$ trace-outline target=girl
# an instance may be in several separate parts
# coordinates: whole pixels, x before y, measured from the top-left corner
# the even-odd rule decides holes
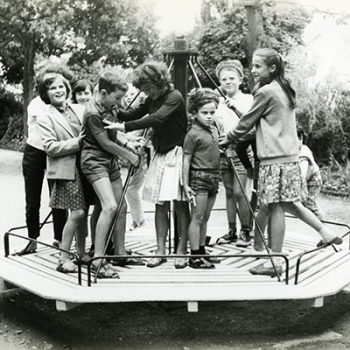
[[[295,116],[295,92],[285,77],[284,66],[281,56],[273,49],[264,48],[258,50],[254,53],[252,65],[252,73],[257,85],[254,96],[253,104],[248,113],[243,116],[235,129],[229,132],[220,142],[221,147],[236,142],[256,125],[256,133],[257,151],[260,162],[259,170],[258,195],[261,208],[257,217],[260,227],[264,229],[269,215],[271,222],[271,247],[272,253],[281,253],[282,249],[285,231],[285,221],[284,212],[287,211],[296,216],[315,229],[322,236],[322,244],[342,244],[342,239],[334,234],[311,212],[302,205],[302,183],[298,157],[299,152]],[[275,271],[270,261],[249,270],[252,274],[275,275]],[[282,260],[274,258],[278,273],[282,272]],[[255,248],[262,248],[256,227]]]
[[[229,162],[224,152],[221,155],[221,171],[226,197],[226,209],[229,228],[228,233],[218,239],[217,244],[236,242],[236,245],[246,247],[251,244],[250,231],[251,231],[249,207],[243,194]],[[239,60],[226,60],[220,62],[217,66],[215,71],[220,83],[221,87],[227,98],[226,101],[221,97],[217,112],[217,118],[222,127],[222,132],[226,133],[236,126],[239,120],[238,115],[229,107],[232,103],[242,115],[248,111],[252,103],[253,99],[252,95],[243,93],[239,88],[243,78],[243,67]],[[252,184],[251,180],[253,172],[252,166],[249,171],[249,177],[246,169],[240,160],[235,151],[231,150],[231,154],[241,183],[245,188],[248,183]],[[238,238],[236,233],[237,229],[236,226],[237,208],[238,206],[241,225],[241,229]],[[252,161],[252,152],[249,148],[248,156]]]
[[[145,102],[135,109],[131,109],[127,111],[119,111],[118,120],[126,120],[126,123],[111,123],[107,121],[106,129],[115,129],[125,132],[147,128],[151,128],[152,132],[151,140],[154,148],[154,153],[145,180],[143,198],[155,204],[155,222],[157,241],[157,253],[164,256],[167,233],[169,229],[169,216],[170,201],[174,200],[174,207],[177,219],[177,225],[180,237],[177,247],[177,254],[186,254],[187,242],[187,232],[189,220],[189,208],[182,192],[181,182],[182,156],[182,147],[187,128],[186,106],[181,93],[171,87],[167,67],[161,62],[146,62],[135,70],[132,84],[147,95]],[[166,262],[165,258],[154,257],[148,262],[147,267],[156,267]],[[182,268],[186,266],[183,260],[175,259],[175,268]]]
[[[46,167],[46,153],[43,146],[37,122],[38,116],[43,113],[46,107],[40,96],[36,96],[30,103],[27,110],[28,118],[28,136],[24,150],[22,166],[25,186],[26,220],[29,238],[38,239],[40,232],[40,202],[43,183]],[[53,245],[58,247],[62,239],[62,235],[63,229],[68,217],[66,210],[52,208],[54,239]],[[61,66],[54,64],[50,64],[45,66],[37,72],[36,81],[37,89],[39,89],[46,74],[57,73],[62,75],[68,80],[72,79],[72,73]],[[30,241],[17,255],[24,255],[32,253],[36,251],[37,245],[35,241]],[[51,181],[48,181],[50,191],[51,189]]]
[[[84,261],[89,258],[85,253],[85,244],[87,209],[85,190],[83,186],[79,165],[79,160],[82,138],[81,132],[82,126],[82,119],[85,107],[73,104],[69,105],[67,101],[70,91],[70,87],[68,81],[62,76],[55,73],[45,75],[45,76],[39,88],[40,97],[45,103],[49,105],[45,111],[39,115],[37,120],[42,141],[45,150],[47,154],[47,178],[53,180],[50,202],[50,207],[58,209],[70,209],[70,215],[64,227],[62,242],[59,247],[69,252],[74,235],[76,235],[77,247],[77,253]],[[58,263],[57,270],[64,273],[77,272],[77,267],[70,258],[69,254],[65,252],[61,252],[60,258]]]
[[[86,106],[87,106],[91,99],[93,95],[93,91],[94,89],[93,85],[89,80],[85,79],[81,79],[76,82],[73,86],[72,93],[72,102]]]
[[[195,120],[194,124],[186,135],[184,142],[183,175],[183,180],[185,193],[188,199],[192,204],[191,219],[188,231],[188,235],[190,243],[191,255],[201,255],[206,254],[205,249],[207,226],[211,211],[215,202],[219,184],[220,174],[220,152],[218,144],[218,130],[214,125],[214,120],[219,101],[217,94],[211,89],[206,88],[193,90],[189,95],[188,110],[194,116]],[[210,258],[197,258],[193,257],[189,259],[189,266],[193,268],[215,268]]]

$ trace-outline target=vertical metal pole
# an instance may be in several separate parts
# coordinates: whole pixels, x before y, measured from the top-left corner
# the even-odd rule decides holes
[[[188,64],[191,57],[193,53],[188,47],[186,39],[182,35],[181,37],[176,38],[174,44],[174,50],[167,53],[172,60],[173,64],[173,71],[174,87],[179,90],[183,97],[186,103],[188,88]],[[173,229],[174,241],[174,252],[176,252],[177,247],[179,239],[179,235],[177,221],[177,217],[176,210],[173,210],[173,223],[174,231]],[[168,217],[171,218],[171,209]],[[171,227],[171,223],[169,223],[169,227]]]

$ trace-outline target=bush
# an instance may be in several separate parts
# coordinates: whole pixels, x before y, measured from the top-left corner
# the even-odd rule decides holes
[[[3,87],[0,87],[0,147],[3,148],[17,150],[21,150],[23,146],[22,147],[23,137],[23,119],[22,121],[23,105],[17,98],[14,94],[8,91]]]

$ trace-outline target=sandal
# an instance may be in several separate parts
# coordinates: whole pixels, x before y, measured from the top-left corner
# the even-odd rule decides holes
[[[82,265],[87,265],[91,259],[90,255],[86,253],[81,256],[79,256],[79,260],[75,258],[72,261],[76,264],[78,264],[79,261]]]
[[[186,258],[175,258],[174,265],[175,268],[178,269],[182,269],[186,267],[187,267],[188,263]]]
[[[110,278],[115,278],[119,279],[120,277],[118,273],[112,268],[110,264],[105,261],[105,262],[101,264],[100,268],[97,267],[100,265],[91,264],[91,271],[96,274],[97,272],[97,278],[105,279]],[[99,272],[98,270],[99,268]]]
[[[191,268],[198,269],[211,269],[215,268],[215,265],[206,260],[207,259],[201,258],[190,258],[189,261],[189,265]]]
[[[77,273],[78,271],[78,269],[76,265],[72,260],[68,259],[64,261],[59,260],[57,265],[56,270],[63,273]]]
[[[23,249],[18,252],[15,252],[14,255],[19,256],[21,256],[31,254],[36,252],[36,243],[30,241]]]
[[[147,263],[147,267],[154,268],[152,267],[157,267],[166,262],[167,262],[167,259],[165,258],[161,258],[153,257],[155,258],[151,258]]]
[[[118,266],[123,267],[127,265],[137,266],[141,266],[145,265],[145,260],[141,258],[133,257],[129,257],[131,258],[115,258],[111,259],[111,264],[114,266]]]
[[[335,245],[339,245],[343,243],[343,239],[341,237],[337,236],[335,237],[328,242],[325,242],[322,240],[317,243],[317,247],[324,247],[335,244]]]

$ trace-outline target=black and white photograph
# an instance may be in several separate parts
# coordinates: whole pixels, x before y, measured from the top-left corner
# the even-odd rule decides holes
[[[350,2],[343,0],[0,0],[0,349],[7,350],[350,350]]]

